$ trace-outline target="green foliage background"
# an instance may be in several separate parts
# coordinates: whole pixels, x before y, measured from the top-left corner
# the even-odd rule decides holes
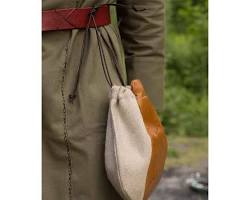
[[[166,127],[168,134],[195,136],[207,136],[208,132],[208,0],[166,0],[166,25],[167,29],[166,34],[166,60],[165,103],[164,111],[162,114],[162,120]]]

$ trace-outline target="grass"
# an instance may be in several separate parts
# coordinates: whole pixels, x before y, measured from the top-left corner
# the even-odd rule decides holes
[[[207,161],[208,157],[208,138],[206,137],[196,137],[176,136],[169,136],[168,138],[169,146],[168,153],[168,157],[165,166],[166,170],[167,169],[171,167],[176,167],[186,165],[184,166],[194,167],[198,166],[201,162],[206,161]]]

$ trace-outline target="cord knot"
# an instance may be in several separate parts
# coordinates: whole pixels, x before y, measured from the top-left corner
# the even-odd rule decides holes
[[[70,94],[69,97],[69,102],[73,104],[74,99],[76,98],[76,94]]]

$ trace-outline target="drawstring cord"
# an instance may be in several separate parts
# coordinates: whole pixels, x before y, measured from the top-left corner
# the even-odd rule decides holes
[[[111,79],[106,60],[104,52],[100,39],[99,30],[98,32],[97,25],[95,19],[95,15],[97,11],[98,7],[93,7],[93,8],[89,14],[89,19],[87,25],[86,30],[84,34],[84,40],[82,46],[81,52],[81,56],[79,64],[77,68],[77,76],[74,87],[72,92],[69,96],[69,99],[70,103],[74,103],[73,102],[76,97],[77,88],[79,81],[81,72],[81,67],[83,63],[86,59],[85,58],[87,54],[86,50],[88,46],[90,30],[90,26],[91,20],[94,24],[94,27],[96,31],[97,40],[101,61],[102,66],[105,77],[110,87],[112,87],[113,83]]]
[[[76,92],[78,83],[79,82],[80,74],[81,65],[82,65],[85,55],[86,57],[86,52],[85,52],[87,48],[89,36],[89,30],[91,19],[92,18],[89,18],[86,29],[85,34],[83,31],[84,35],[84,38],[81,50],[80,59],[79,66],[78,64],[77,71],[77,75],[75,84],[74,88],[72,92],[69,96],[69,102],[72,103],[76,96]]]
[[[113,51],[113,47],[112,49],[109,44],[103,36],[102,34],[101,36],[103,40],[106,45],[106,48],[107,46],[109,52],[112,56],[114,59],[112,59],[113,64],[115,67],[117,73],[119,77],[119,79],[124,87],[126,84],[123,79],[120,72],[118,67],[119,63],[119,62],[116,55],[115,54],[114,49]]]
[[[100,37],[100,33],[97,28],[95,20],[93,16],[94,15],[91,15],[93,22],[95,26],[95,28],[97,39],[98,46],[100,54],[102,65],[105,76],[106,79],[110,87],[112,87],[113,84],[111,79],[110,72],[109,72],[105,56],[103,48]]]
[[[100,6],[94,6],[92,10],[91,10],[89,14],[89,18],[84,35],[84,38],[81,51],[81,56],[79,64],[77,68],[77,75],[75,83],[71,94],[69,94],[69,102],[72,103],[76,97],[77,87],[78,87],[81,71],[81,67],[86,59],[85,58],[87,53],[86,50],[88,46],[90,31],[90,25],[91,21],[93,22],[95,31],[96,33],[98,48],[100,56],[102,66],[105,78],[109,86],[112,88],[113,84],[107,64],[103,47],[102,41],[105,41],[104,42],[107,47],[109,52],[112,56],[111,59],[113,64],[114,64],[118,77],[124,87],[126,85],[119,70],[118,63],[119,63],[114,51],[112,48],[104,38],[97,26],[95,19],[95,15],[99,7]],[[134,6],[127,5],[123,4],[109,3],[105,5],[114,6],[115,6],[123,8],[132,9],[137,12],[146,10],[145,8],[141,9],[138,9]]]

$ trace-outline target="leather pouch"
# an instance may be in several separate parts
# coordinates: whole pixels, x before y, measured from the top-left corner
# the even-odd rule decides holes
[[[108,178],[116,190],[124,200],[146,200],[155,187],[159,180],[164,167],[166,156],[167,146],[167,142],[163,127],[157,114],[153,106],[146,95],[143,86],[139,80],[135,80],[131,82],[131,86],[112,86],[110,96],[110,101],[107,124],[105,150],[105,165]]]

